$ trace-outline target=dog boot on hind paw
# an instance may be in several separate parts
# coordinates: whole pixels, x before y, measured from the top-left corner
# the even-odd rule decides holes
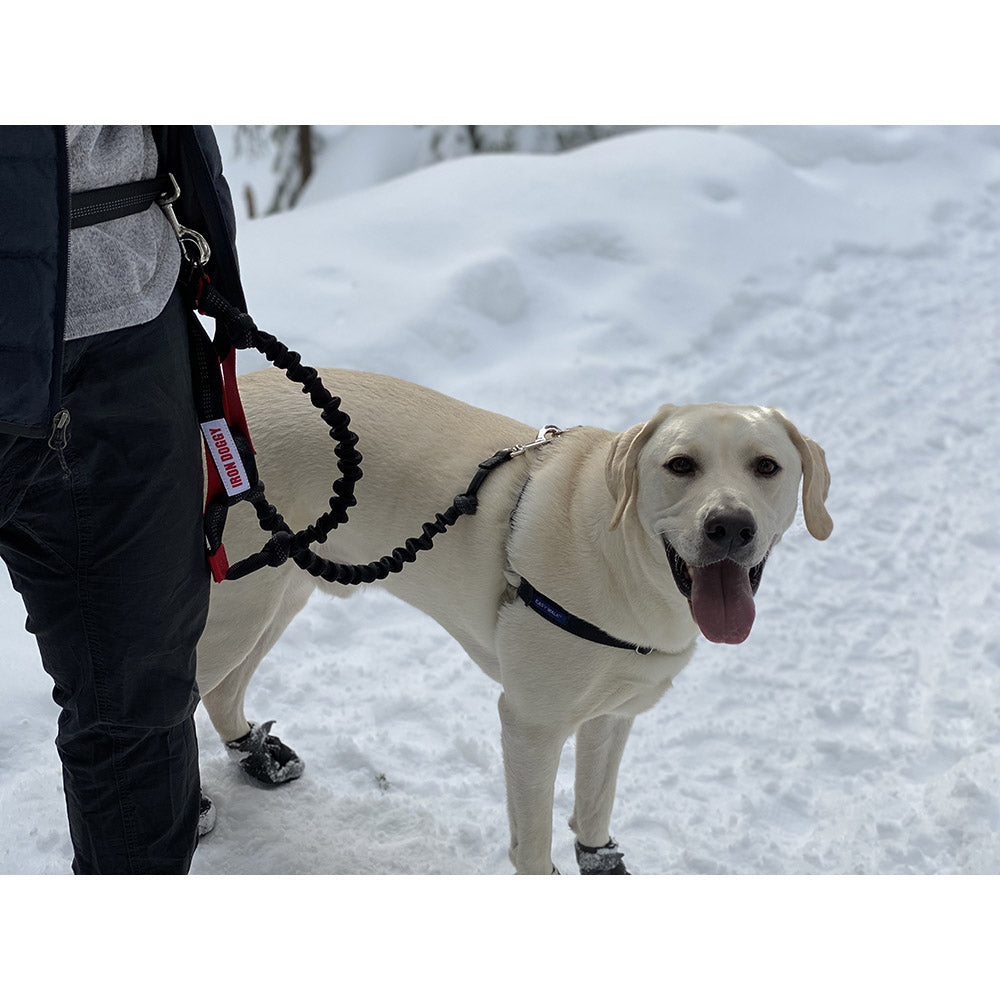
[[[200,797],[198,828],[198,837],[199,839],[207,835],[214,829],[216,822],[216,809],[211,799],[205,795],[202,790]]]
[[[265,784],[275,785],[287,782],[299,777],[304,772],[304,764],[295,752],[275,736],[269,734],[275,720],[259,725],[250,722],[251,729],[244,737],[227,743],[225,747],[239,755],[239,766],[251,777]]]
[[[605,846],[598,848],[588,847],[576,842],[576,855],[581,874],[586,875],[630,875],[623,862],[623,854],[619,851],[617,843],[612,839]]]

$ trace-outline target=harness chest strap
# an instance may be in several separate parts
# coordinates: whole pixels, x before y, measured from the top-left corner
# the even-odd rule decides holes
[[[629,650],[641,655],[647,655],[653,651],[651,647],[642,646],[615,638],[598,627],[568,611],[553,600],[535,589],[525,578],[521,577],[516,596],[529,608],[552,624],[582,639],[609,647]],[[535,441],[510,450],[511,455],[521,454],[528,450],[545,444],[565,432],[552,425],[541,428]],[[526,480],[511,516],[511,523],[527,487]]]
[[[615,638],[592,624],[570,613],[549,598],[539,592],[526,580],[522,578],[516,595],[532,610],[556,626],[578,637],[591,642],[615,648],[630,650],[640,655],[647,655],[653,651],[651,647],[641,646]]]

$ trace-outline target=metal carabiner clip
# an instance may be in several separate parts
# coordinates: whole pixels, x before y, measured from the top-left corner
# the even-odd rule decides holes
[[[511,457],[519,455],[527,451],[544,445],[549,443],[556,437],[564,433],[563,430],[554,425],[545,425],[539,430],[535,440],[529,443],[513,447],[510,452]]]
[[[181,225],[178,220],[172,206],[179,197],[180,189],[173,174],[168,172],[167,176],[173,188],[172,192],[162,195],[158,202],[175,233],[185,259],[192,264],[204,266],[210,259],[211,250],[208,241],[201,234],[196,231]]]

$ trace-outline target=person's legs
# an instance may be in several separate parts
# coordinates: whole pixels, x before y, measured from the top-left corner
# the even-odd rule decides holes
[[[0,552],[28,611],[28,629],[36,635],[44,667],[54,681],[53,697],[61,708],[58,740],[75,858],[72,867],[78,873],[185,873],[195,848],[199,803],[199,775],[193,715],[197,702],[194,652],[207,615],[209,581],[201,529],[202,475],[199,431],[192,401],[185,312],[176,294],[159,318],[143,326],[67,343],[63,404],[71,415],[69,442],[60,456],[43,441],[19,441],[0,451],[0,527]]]

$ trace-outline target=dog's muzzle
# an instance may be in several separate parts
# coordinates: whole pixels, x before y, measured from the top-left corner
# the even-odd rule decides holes
[[[755,617],[754,597],[759,587],[767,555],[755,566],[746,568],[729,559],[723,559],[704,566],[694,567],[685,562],[664,536],[663,544],[675,583],[679,591],[689,602],[694,619],[707,639],[714,642],[739,643],[745,640],[749,634]]]

